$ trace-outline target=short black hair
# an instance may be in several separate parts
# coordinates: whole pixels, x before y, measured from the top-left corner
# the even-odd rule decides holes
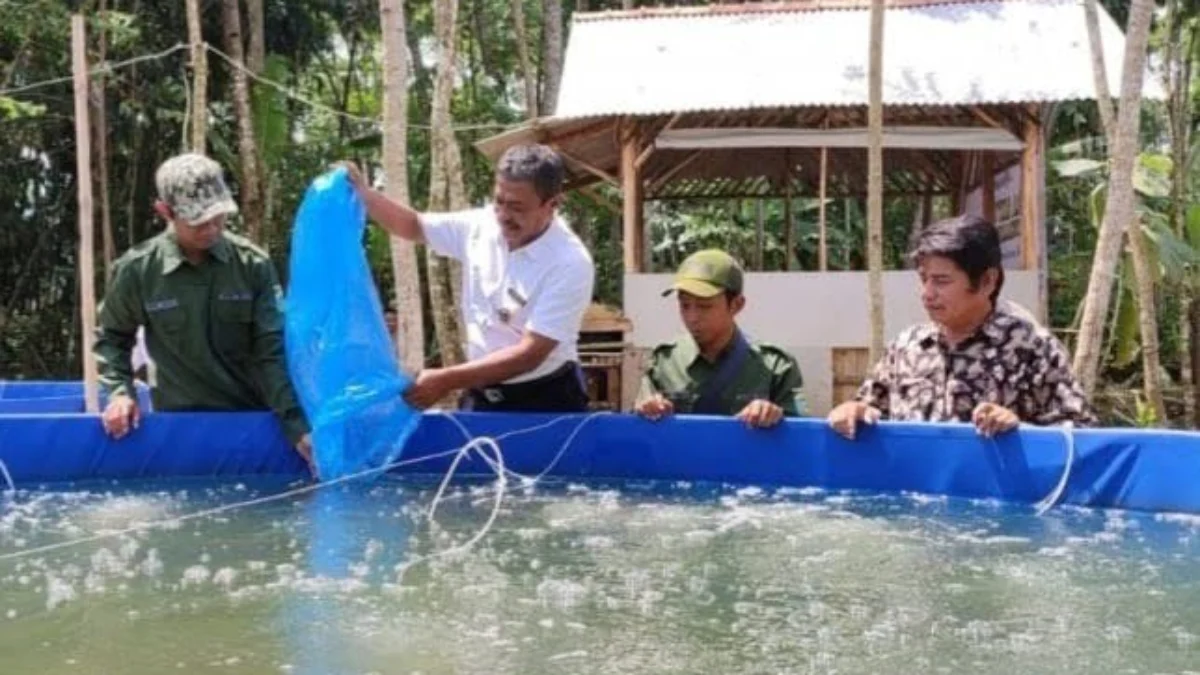
[[[930,255],[948,258],[966,274],[973,288],[977,289],[984,274],[989,269],[995,268],[998,273],[996,287],[989,298],[994,305],[1004,284],[1004,273],[999,233],[994,224],[978,216],[968,214],[935,222],[923,230],[910,257],[915,262]]]
[[[538,144],[514,145],[504,152],[497,165],[497,174],[507,181],[532,183],[540,199],[544,202],[561,194],[564,178],[564,169],[561,157],[549,146]]]

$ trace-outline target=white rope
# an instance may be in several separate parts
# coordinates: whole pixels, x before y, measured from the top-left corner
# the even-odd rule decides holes
[[[589,414],[582,419],[580,423],[564,442],[555,456],[551,461],[538,475],[531,477],[509,470],[506,472],[510,475],[521,480],[528,486],[539,481],[552,471],[580,432],[588,422],[596,418],[610,414],[606,411],[598,411]],[[436,411],[445,416],[459,429],[469,444],[474,438],[467,428],[450,411]],[[573,418],[573,415],[564,415],[548,423],[520,431],[519,433],[546,428],[562,420]],[[515,434],[510,433],[495,437],[497,441]]]
[[[297,496],[403,466],[445,457],[460,452],[461,448],[456,448],[445,452],[399,461],[380,467],[369,469],[327,481],[311,483],[307,485],[280,493],[250,500],[224,505],[172,518],[138,523],[123,529],[105,531],[83,538],[0,554],[0,561],[21,558],[40,553],[49,552],[114,537],[122,536],[156,528],[208,517],[246,507],[264,504]]]
[[[206,50],[223,60],[231,67],[241,71],[254,80],[279,91],[289,98],[313,108],[355,121],[373,124],[381,124],[381,118],[363,116],[347,112],[302,96],[293,88],[258,74],[209,43],[204,41],[203,45]],[[117,70],[145,62],[163,59],[178,52],[190,50],[190,44],[179,43],[162,51],[131,58],[123,61],[102,64],[89,70],[89,77],[99,75],[109,74]],[[74,75],[70,75],[0,90],[0,96],[9,96],[55,85],[73,82]],[[486,130],[509,130],[519,127],[522,123],[483,123],[459,125],[451,125],[451,129],[457,131]],[[432,126],[428,124],[408,123],[407,127],[411,129],[431,130]]]
[[[204,45],[207,50],[223,60],[231,67],[242,72],[259,83],[275,89],[291,99],[309,106],[347,119],[374,124],[381,124],[381,118],[358,115],[334,108],[328,105],[311,100],[296,92],[294,88],[262,76],[205,41]],[[465,125],[452,125],[451,129],[457,131],[501,129],[506,130],[518,127],[521,123],[482,123]],[[425,130],[430,130],[433,126],[426,124],[408,123],[406,127]]]
[[[1034,505],[1036,515],[1040,516],[1045,514],[1058,503],[1066,489],[1075,459],[1075,449],[1074,428],[1072,423],[1068,421],[1062,427],[1065,441],[1066,457],[1062,473],[1056,487],[1044,498]]]
[[[2,473],[8,487],[8,492],[15,495],[16,489],[8,469],[4,462],[0,459],[0,475]]]
[[[531,479],[505,469],[498,445],[500,440],[534,432],[551,427],[571,417],[562,416],[540,425],[511,431],[492,438],[482,437],[473,439],[459,421],[450,416],[467,437],[467,444],[453,449],[416,458],[404,459],[382,466],[368,469],[331,480],[313,483],[272,495],[215,507],[176,517],[138,523],[122,529],[104,531],[86,537],[0,554],[0,562],[54,551],[103,540],[213,516],[251,506],[255,506],[286,499],[405,466],[438,459],[452,455],[457,455],[433,504],[434,510],[445,485],[453,474],[462,458],[474,447],[481,443],[489,444],[497,456],[494,460],[477,450],[484,461],[497,470],[499,479],[504,481],[508,473],[527,481]],[[552,463],[536,479],[541,478],[554,466],[586,422],[601,413],[594,413],[583,420],[567,440]]]
[[[466,542],[426,556],[417,556],[397,566],[396,571],[401,581],[405,572],[418,564],[468,550],[485,537],[491,529],[499,514],[507,486],[507,478],[502,453],[494,438],[480,437],[470,441],[459,451],[443,479],[431,504],[428,516],[431,526],[436,524],[434,518],[437,507],[460,462],[471,450],[475,450],[496,471],[497,483],[495,490],[495,499],[491,513],[481,528]],[[485,447],[494,452],[494,458],[490,458],[481,450]]]
[[[188,49],[188,45],[179,43],[163,51],[131,58],[123,61],[103,64],[89,71],[89,76],[108,74],[116,70],[144,62],[162,59],[179,51]],[[7,89],[0,89],[0,96],[8,96],[54,85],[73,81],[73,75],[41,81]]]

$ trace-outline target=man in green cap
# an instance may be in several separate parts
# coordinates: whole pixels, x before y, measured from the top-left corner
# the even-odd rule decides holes
[[[222,170],[214,160],[198,154],[183,154],[163,162],[156,174],[158,197],[154,208],[168,225],[160,234],[126,252],[115,265],[111,286],[100,308],[95,346],[101,386],[110,397],[102,419],[107,434],[120,439],[137,427],[141,416],[134,393],[132,356],[139,327],[144,328],[147,350],[156,367],[156,382],[151,395],[157,411],[237,411],[273,408],[291,444],[311,463],[310,429],[290,382],[285,360],[280,284],[268,255],[246,239],[225,232],[225,221],[238,210],[225,183]]]
[[[681,317],[688,334],[655,348],[650,366],[643,379],[636,409],[643,416],[655,420],[671,414],[733,415],[753,427],[765,428],[774,426],[785,416],[799,416],[804,410],[801,373],[794,357],[769,344],[747,341],[734,320],[745,305],[742,268],[730,255],[720,250],[703,250],[688,257],[679,268],[673,286],[662,294],[676,293]]]

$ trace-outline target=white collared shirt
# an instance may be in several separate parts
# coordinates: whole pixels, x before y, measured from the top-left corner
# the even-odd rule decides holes
[[[419,215],[425,240],[436,253],[459,260],[462,264],[462,290],[461,309],[464,319],[467,359],[476,360],[501,349],[518,344],[526,330],[558,342],[554,349],[537,368],[506,381],[511,383],[535,379],[550,373],[569,361],[578,361],[577,341],[583,317],[592,299],[595,270],[590,254],[578,237],[556,216],[548,229],[534,241],[515,251],[509,251],[491,206],[453,213],[429,213]]]

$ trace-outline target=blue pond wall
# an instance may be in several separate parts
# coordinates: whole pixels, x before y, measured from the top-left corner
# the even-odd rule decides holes
[[[579,431],[550,474],[570,480],[595,478],[709,481],[762,486],[818,486],[826,488],[917,492],[1033,503],[1051,492],[1062,474],[1067,454],[1067,435],[1058,429],[1022,429],[993,440],[982,438],[966,425],[883,424],[863,430],[856,442],[846,441],[830,431],[822,420],[790,420],[770,431],[749,430],[734,420],[701,417],[676,418],[656,423],[625,415],[565,416],[498,414],[456,414],[472,435],[498,436],[509,469],[531,475],[545,470],[573,432]],[[284,440],[272,414],[256,413],[164,413],[147,415],[138,431],[119,442],[106,438],[97,417],[81,414],[0,414],[0,455],[19,487],[75,480],[175,477],[229,477],[256,474],[305,474],[305,467]],[[1063,502],[1088,506],[1200,513],[1200,433],[1111,429],[1074,432],[1075,457]],[[462,446],[465,440],[461,431],[443,414],[425,414],[400,459],[415,461],[396,471],[442,474],[449,466],[452,456],[423,459]],[[472,457],[460,466],[460,473],[491,474],[484,462]]]
[[[0,414],[29,414],[82,413],[86,411],[83,383],[78,381],[0,381]],[[139,407],[144,412],[152,410],[150,389],[140,381],[135,383],[138,395]],[[107,397],[101,392],[100,400],[101,410],[105,404]]]

